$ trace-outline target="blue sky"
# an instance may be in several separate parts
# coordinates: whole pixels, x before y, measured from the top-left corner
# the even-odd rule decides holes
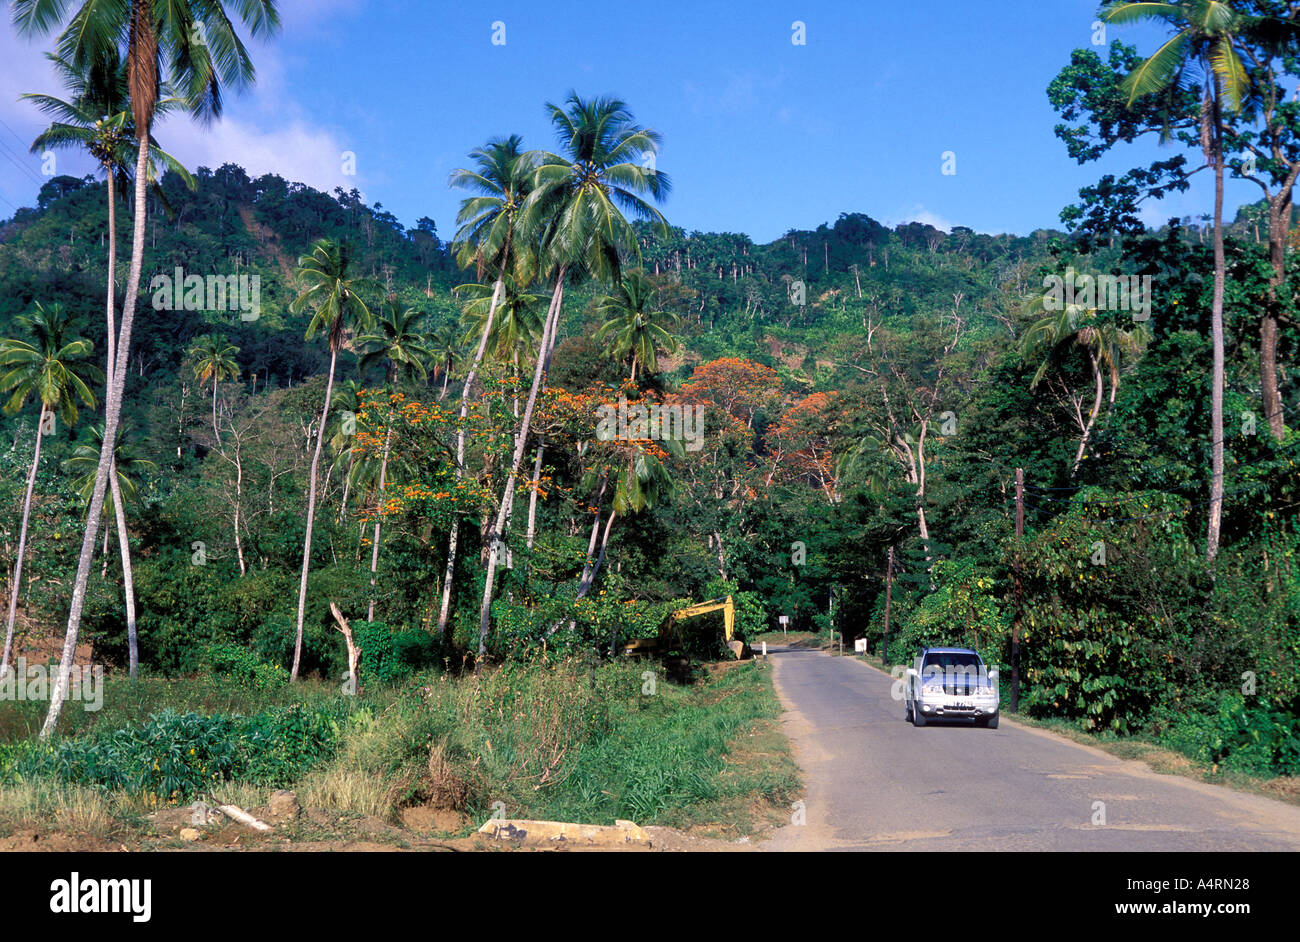
[[[746,3],[694,2],[444,4],[420,0],[281,0],[286,29],[270,43],[250,43],[260,73],[257,87],[229,99],[224,120],[206,130],[183,118],[169,119],[156,136],[191,168],[233,160],[255,174],[271,170],[323,189],[354,186],[410,226],[422,215],[433,216],[444,239],[452,236],[459,194],[445,186],[449,171],[466,163],[466,153],[495,134],[520,133],[529,147],[554,146],[543,105],[569,93],[617,95],[665,139],[658,167],[673,178],[674,192],[663,208],[671,223],[690,229],[745,232],[761,243],[855,210],[892,224],[913,220],[1016,234],[1058,224],[1058,211],[1104,171],[1119,172],[1160,155],[1155,144],[1123,147],[1100,163],[1076,167],[1051,131],[1057,120],[1044,91],[1075,47],[1090,46],[1097,0],[925,0],[921,2],[758,0]],[[0,55],[7,63],[0,96],[0,217],[35,201],[42,161],[26,147],[42,126],[39,114],[16,98],[21,91],[58,91],[41,59],[42,46],[19,39],[7,23],[0,27]],[[1148,222],[1201,213],[1211,204],[1207,180],[1147,211]],[[1149,53],[1161,35],[1152,29],[1109,31]],[[86,173],[89,161],[60,154],[58,173]],[[1229,188],[1229,206],[1257,197],[1250,184]],[[956,175],[940,172],[946,151],[956,154]],[[356,176],[343,174],[343,152],[355,153]],[[805,23],[806,45],[792,44],[794,22]],[[492,44],[495,22],[505,23],[505,45]]]

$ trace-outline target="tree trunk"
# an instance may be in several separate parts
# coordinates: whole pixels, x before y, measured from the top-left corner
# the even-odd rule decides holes
[[[544,382],[549,361],[549,347],[557,327],[560,300],[567,264],[561,264],[557,274],[550,313],[545,324],[532,383],[522,419],[510,467],[505,475],[504,491],[495,525],[488,532],[489,549],[483,597],[480,608],[480,631],[477,669],[486,653],[486,641],[490,628],[490,605],[494,586],[496,563],[500,546],[499,534],[512,509],[515,487],[514,479],[520,468],[538,395]]]
[[[373,531],[370,588],[370,597],[367,615],[367,622],[373,622],[375,602],[374,596],[381,534],[381,524],[386,486],[386,472],[389,454],[391,438],[391,424],[393,417],[391,409],[388,418],[384,448],[381,463],[381,474],[379,482],[378,501],[378,511]]]
[[[485,352],[495,314],[503,289],[503,272],[496,280],[487,318],[462,390],[457,439],[456,480],[463,481],[465,458],[465,428],[473,383]],[[455,565],[457,556],[460,515],[453,515],[449,535],[447,560],[444,571],[441,603],[437,631],[442,636],[445,647],[448,638],[448,623]],[[444,394],[446,385],[444,377]]]
[[[113,366],[113,374],[108,381],[106,393],[104,436],[71,598],[69,614],[58,676],[50,691],[50,705],[40,733],[41,740],[48,738],[56,727],[68,688],[84,606],[89,573],[117,438],[134,319],[142,270],[146,224],[149,140],[147,122],[137,122],[141,126],[136,165],[132,256]]]
[[[596,510],[594,517],[583,571],[580,581],[577,598],[583,597],[594,578],[594,571],[596,544],[600,530],[600,504],[607,485],[607,475],[602,475],[595,502]]]
[[[1095,395],[1092,409],[1081,435],[1081,439],[1071,473],[1072,478],[1077,472],[1086,450],[1086,446],[1100,409],[1103,397],[1103,379],[1100,367],[1095,355],[1089,350],[1088,355],[1093,368],[1095,380]]]
[[[1221,89],[1217,80],[1212,103],[1212,130],[1213,148],[1212,159],[1215,177],[1215,207],[1213,244],[1214,254],[1214,282],[1212,308],[1213,371],[1212,378],[1212,467],[1211,498],[1207,531],[1207,562],[1213,563],[1218,555],[1224,494],[1224,435],[1223,408],[1225,361],[1223,316],[1226,268],[1223,227],[1224,173],[1221,124],[1218,97]]]
[[[1285,245],[1291,214],[1291,202],[1289,190],[1278,195],[1269,207],[1269,250],[1273,271],[1269,283],[1269,297],[1262,314],[1260,328],[1260,362],[1262,397],[1266,421],[1275,440],[1281,441],[1285,433],[1285,422],[1277,375],[1277,350],[1279,330],[1279,290],[1286,282],[1285,263]]]
[[[129,676],[134,679],[138,672],[138,650],[137,617],[134,595],[133,574],[123,498],[115,461],[110,476],[111,490],[116,519],[123,573],[128,642],[128,656]]]
[[[584,586],[580,587],[577,597],[582,598],[589,592],[600,569],[605,559],[608,540],[613,522],[616,516],[616,512],[612,508],[606,521],[601,541],[600,552],[591,568],[590,573]]]
[[[29,520],[34,490],[34,484],[38,469],[43,433],[44,417],[47,411],[43,399],[37,425],[33,460],[27,481],[19,539],[8,612],[6,633],[3,654],[0,658],[0,676],[4,676],[8,670],[16,619],[16,608],[20,589]]]
[[[309,478],[309,489],[303,561],[297,611],[295,648],[290,677],[291,682],[296,681],[300,663],[305,607],[316,500],[316,489],[319,465],[334,380],[337,352],[331,342],[331,357],[326,391]]]
[[[526,547],[531,550],[534,544],[536,528],[536,515],[539,497],[540,478],[546,441],[544,436],[540,436],[531,479],[528,520],[526,534]],[[557,293],[553,293],[551,306],[548,310],[548,320],[553,309],[557,320],[557,333],[558,331],[558,315],[563,302],[563,286],[561,282]],[[549,349],[539,345],[539,358],[545,353],[546,365],[545,369],[549,370],[551,351],[555,342],[554,332],[550,339]],[[545,371],[543,377],[543,388],[545,388]]]

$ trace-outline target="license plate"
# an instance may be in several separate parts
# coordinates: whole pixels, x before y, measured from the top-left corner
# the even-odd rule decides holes
[[[973,704],[969,703],[958,702],[958,703],[953,704],[952,708],[959,710],[968,710],[973,709]]]

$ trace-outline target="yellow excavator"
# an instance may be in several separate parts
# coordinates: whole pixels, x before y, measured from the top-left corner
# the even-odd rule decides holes
[[[727,596],[683,607],[672,613],[661,627],[657,637],[631,640],[624,645],[623,654],[628,655],[649,655],[683,647],[682,622],[689,618],[721,610],[724,622],[723,643],[737,659],[742,658],[747,650],[745,643],[734,638],[735,609],[732,596]]]

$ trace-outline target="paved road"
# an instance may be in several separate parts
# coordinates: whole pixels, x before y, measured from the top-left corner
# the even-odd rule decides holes
[[[958,725],[915,727],[904,720],[904,705],[890,696],[893,679],[855,659],[796,649],[778,649],[769,655],[777,690],[787,711],[783,723],[805,775],[804,824],[783,827],[764,848],[771,850],[996,850],[1199,851],[1300,850],[1300,807],[1152,771],[1142,763],[1117,759],[1099,750],[1003,719],[997,731]],[[1094,825],[1095,802],[1104,802],[1105,825]]]

